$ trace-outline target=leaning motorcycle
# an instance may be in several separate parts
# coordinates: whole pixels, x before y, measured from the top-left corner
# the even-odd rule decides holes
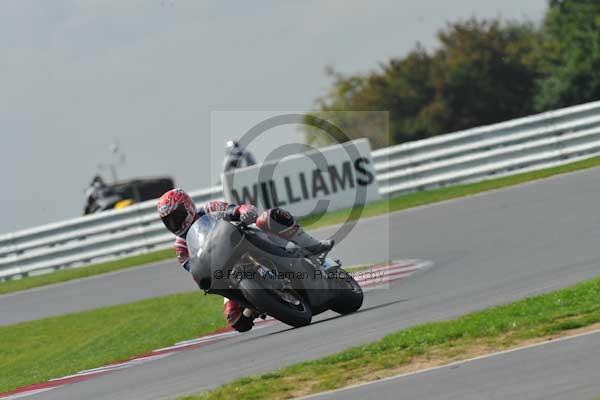
[[[341,314],[347,314],[357,311],[363,304],[363,293],[361,287],[350,274],[343,270],[341,263],[322,256],[311,255],[287,240],[260,230],[252,225],[226,220],[208,214],[199,218],[189,229],[186,240],[190,255],[190,271],[199,287],[207,293],[224,296],[244,306],[246,311],[256,315],[267,315],[294,327],[309,325],[313,316],[331,310]]]

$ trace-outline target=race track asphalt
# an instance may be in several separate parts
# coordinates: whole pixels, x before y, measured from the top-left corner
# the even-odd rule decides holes
[[[148,298],[172,294],[187,291],[197,290],[197,286],[193,282],[186,271],[178,266],[177,262],[173,260],[146,266],[133,268],[115,272],[38,288],[6,295],[0,296],[0,326],[69,313],[88,310],[100,307],[127,303]]]
[[[556,399],[575,400],[590,400],[598,398],[600,394],[600,382],[598,378],[598,370],[600,354],[600,332],[556,342],[550,342],[543,345],[501,354],[406,376],[330,393],[306,398],[306,400],[331,400],[335,399],[356,400],[371,398],[382,400],[424,399],[433,400],[449,400],[453,399],[468,400],[493,399],[546,400]]]
[[[377,339],[390,332],[423,322],[449,318],[490,306],[561,287],[596,276],[600,273],[600,216],[598,209],[600,194],[600,169],[594,169],[507,189],[360,221],[349,237],[338,245],[334,253],[349,263],[381,260],[387,258],[432,260],[436,265],[427,272],[405,280],[388,288],[369,292],[361,312],[342,318],[330,313],[315,318],[316,323],[304,328],[291,330],[280,324],[235,337],[215,344],[54,390],[32,397],[42,399],[86,398],[101,399],[161,399],[208,389],[243,375],[265,372],[294,362],[321,357],[354,345]],[[162,294],[169,290],[183,290],[187,278],[169,265],[120,272],[107,279],[114,279],[108,295],[98,288],[106,284],[103,277],[90,278],[86,289],[70,288],[70,295],[63,295],[66,285],[21,294],[28,299],[21,310],[17,295],[0,297],[0,304],[11,298],[12,306],[1,306],[3,322],[11,315],[28,312],[53,298],[57,303],[47,314],[73,311],[73,302],[87,307],[108,304]],[[142,277],[143,271],[149,276],[150,282]],[[321,236],[329,230],[319,231]]]

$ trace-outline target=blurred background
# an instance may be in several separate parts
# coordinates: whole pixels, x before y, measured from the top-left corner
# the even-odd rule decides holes
[[[101,174],[106,181],[112,180],[111,163],[119,179],[160,176],[172,177],[176,184],[190,191],[213,185],[218,179],[223,156],[214,156],[243,131],[211,135],[211,111],[306,110],[390,110],[394,144],[596,99],[599,91],[588,71],[599,70],[597,15],[589,12],[594,2],[579,1],[585,8],[571,10],[560,1],[534,0],[481,1],[477,0],[432,1],[327,1],[238,3],[234,5],[216,1],[138,0],[8,0],[0,3],[0,43],[3,53],[0,63],[0,178],[4,184],[0,205],[2,211],[1,233],[78,216],[83,210],[85,191],[94,175]],[[273,149],[290,141],[314,141],[312,136],[291,127],[250,148],[259,162]],[[588,30],[574,32],[568,27],[589,23]],[[589,44],[585,46],[569,46],[569,40]],[[377,147],[378,137],[370,140]]]

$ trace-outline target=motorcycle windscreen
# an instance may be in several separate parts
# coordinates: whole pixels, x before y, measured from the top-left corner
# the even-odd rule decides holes
[[[190,252],[190,270],[195,280],[203,290],[214,289],[225,289],[229,287],[228,270],[239,256],[240,246],[244,236],[231,224],[221,219],[210,217],[210,221],[196,221],[201,222],[186,238],[189,247],[191,244],[193,248],[189,248]]]
[[[213,230],[216,224],[216,217],[206,214],[199,218],[190,228],[186,236],[186,241],[190,258],[195,259],[199,258],[203,250],[210,232]]]

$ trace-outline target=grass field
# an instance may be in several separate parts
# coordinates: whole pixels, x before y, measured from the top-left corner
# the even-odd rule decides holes
[[[0,392],[5,392],[27,384],[40,382],[118,361],[187,339],[199,336],[225,326],[222,297],[206,296],[199,292],[168,296],[127,304],[18,324],[0,328]]]
[[[391,334],[379,341],[357,347],[317,360],[294,365],[266,374],[238,379],[213,391],[195,396],[186,396],[178,400],[255,399],[285,399],[339,388],[366,381],[379,379],[426,366],[439,365],[499,350],[580,331],[584,327],[600,328],[600,278],[569,288],[463,316],[455,320],[425,324]]]
[[[516,185],[561,174],[587,169],[600,166],[600,157],[595,157],[590,159],[552,168],[469,184],[453,186],[441,189],[410,194],[389,200],[383,200],[366,205],[359,216],[350,210],[344,210],[333,212],[320,216],[314,216],[303,218],[300,222],[309,229],[315,229],[334,224],[342,223],[348,220],[376,216],[391,212],[467,196],[492,190]],[[165,250],[157,252],[135,256],[111,262],[70,270],[62,270],[50,274],[9,281],[0,283],[0,295],[27,289],[80,278],[132,267],[173,258],[173,250]]]

